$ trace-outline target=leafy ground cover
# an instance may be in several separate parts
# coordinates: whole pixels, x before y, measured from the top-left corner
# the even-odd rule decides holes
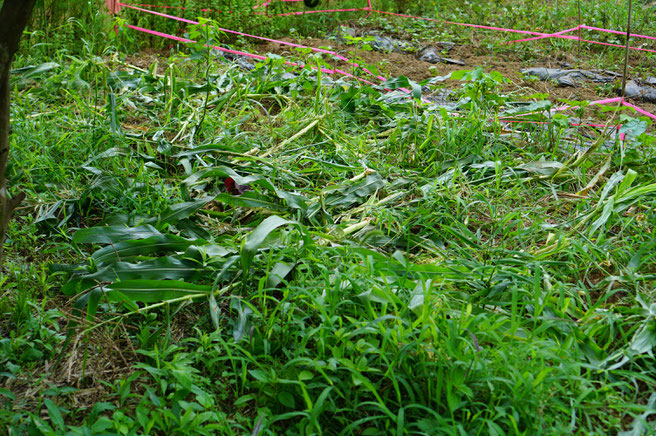
[[[273,55],[249,72],[198,43],[154,64],[137,66],[124,54],[130,41],[107,45],[112,33],[109,19],[99,14],[88,32],[81,21],[71,20],[59,30],[66,45],[45,44],[41,33],[34,34],[16,64],[12,112],[12,185],[27,192],[29,200],[11,226],[6,271],[0,278],[0,368],[0,422],[9,434],[588,434],[649,434],[655,432],[656,260],[656,140],[650,120],[611,106],[596,112],[582,104],[580,109],[549,117],[547,109],[559,104],[543,95],[526,98],[505,94],[504,75],[483,68],[454,72],[447,86],[455,92],[447,106],[415,99],[440,90],[445,82],[394,77],[379,88],[317,72],[326,60],[308,53],[297,54],[307,68],[290,68]],[[572,125],[599,120],[623,124],[619,131]],[[491,21],[498,4],[484,4],[481,14]],[[517,125],[506,121],[517,115],[533,123]],[[200,38],[219,38],[198,27]],[[557,13],[573,17],[570,5]],[[462,16],[481,18],[464,7]]]

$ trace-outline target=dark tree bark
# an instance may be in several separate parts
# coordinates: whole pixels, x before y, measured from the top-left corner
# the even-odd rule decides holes
[[[9,153],[10,107],[10,74],[11,64],[19,45],[20,39],[32,13],[36,0],[4,0],[0,12],[0,269],[3,264],[3,248],[9,221],[14,211],[24,198],[25,194],[21,193],[11,197],[7,189],[6,170]]]

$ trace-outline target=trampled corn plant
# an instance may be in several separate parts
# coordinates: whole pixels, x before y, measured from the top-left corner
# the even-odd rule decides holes
[[[634,419],[641,424],[652,385],[650,286],[654,278],[650,235],[653,230],[653,191],[646,173],[596,149],[576,165],[568,165],[570,149],[549,145],[545,128],[511,132],[493,120],[493,111],[521,113],[549,109],[551,103],[505,104],[478,91],[473,95],[491,112],[425,105],[405,96],[320,75],[310,68],[286,71],[274,57],[246,72],[220,58],[199,74],[182,58],[163,72],[157,65],[146,70],[120,63],[106,77],[106,104],[74,106],[89,119],[96,110],[104,134],[85,151],[83,181],[98,180],[98,188],[87,191],[96,206],[77,220],[64,221],[60,229],[76,225],[71,241],[85,262],[62,268],[71,276],[62,288],[95,323],[82,328],[85,332],[122,318],[138,347],[137,375],[115,382],[117,410],[95,411],[126,431],[254,431],[274,433],[355,433],[498,434],[548,431],[570,433],[617,427]],[[176,338],[176,313],[192,317]],[[552,140],[572,133],[568,122]],[[632,163],[650,152],[637,147]],[[413,88],[413,84],[400,78],[393,86]],[[52,423],[59,424],[54,405],[49,403]],[[104,432],[112,428],[106,420],[97,419]],[[550,116],[537,113],[531,120],[548,121]],[[48,221],[63,217],[54,210]]]

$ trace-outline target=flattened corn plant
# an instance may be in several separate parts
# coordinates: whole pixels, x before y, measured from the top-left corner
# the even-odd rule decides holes
[[[473,72],[454,75],[468,80],[448,105],[439,106],[403,93],[407,87],[428,98],[439,82],[416,84],[402,77],[377,88],[330,77],[309,67],[324,61],[306,56],[307,68],[290,70],[275,56],[247,71],[203,54],[202,75],[187,57],[145,70],[119,61],[117,57],[69,59],[16,72],[17,108],[60,105],[66,116],[38,115],[54,126],[49,141],[65,141],[72,129],[83,129],[89,142],[81,169],[52,171],[49,182],[68,195],[44,195],[34,225],[53,237],[69,235],[76,262],[52,267],[66,278],[60,292],[73,301],[77,321],[69,325],[68,338],[117,322],[128,327],[128,341],[137,351],[132,374],[119,381],[112,401],[102,408],[70,414],[47,399],[48,419],[34,414],[10,425],[15,429],[119,431],[127,434],[172,432],[280,434],[597,434],[624,430],[639,434],[653,431],[654,378],[656,251],[656,191],[653,129],[645,119],[625,118],[625,139],[572,126],[568,119],[550,124],[549,101],[529,103],[498,94],[499,76]],[[43,191],[42,174],[17,165],[29,190]],[[17,112],[16,137],[35,137],[29,114]],[[498,120],[520,114],[543,124],[509,125]],[[181,338],[172,333],[183,312],[188,312]],[[16,153],[40,153],[37,143]]]

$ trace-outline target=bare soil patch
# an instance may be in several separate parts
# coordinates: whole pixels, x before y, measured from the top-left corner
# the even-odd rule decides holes
[[[355,46],[343,44],[335,40],[312,38],[299,40],[284,37],[281,41],[300,44],[315,48],[330,49],[354,62],[377,66],[385,77],[397,77],[402,75],[418,82],[436,75],[443,76],[455,71],[480,67],[486,72],[497,71],[512,82],[502,86],[501,92],[526,97],[537,93],[548,94],[551,101],[564,100],[593,101],[617,96],[616,90],[620,85],[620,79],[613,83],[602,86],[598,83],[585,81],[576,87],[568,87],[525,77],[519,70],[529,67],[596,69],[590,62],[577,58],[573,52],[565,52],[533,59],[529,61],[522,59],[522,54],[512,50],[493,52],[480,47],[475,43],[457,45],[443,56],[464,61],[466,65],[432,64],[418,59],[411,53],[392,52],[386,53],[363,49]],[[299,52],[293,47],[277,43],[270,42],[257,46],[259,53],[271,53],[289,57],[299,57]],[[631,66],[644,70],[651,60],[644,53],[632,54]],[[656,104],[632,99],[626,99],[632,103],[652,113],[656,113]],[[348,71],[349,65],[341,61],[335,61],[326,56],[325,60],[334,66]],[[460,88],[460,81],[446,81],[443,85],[447,88]],[[428,41],[421,47],[437,43]],[[656,65],[652,73],[656,76]]]

